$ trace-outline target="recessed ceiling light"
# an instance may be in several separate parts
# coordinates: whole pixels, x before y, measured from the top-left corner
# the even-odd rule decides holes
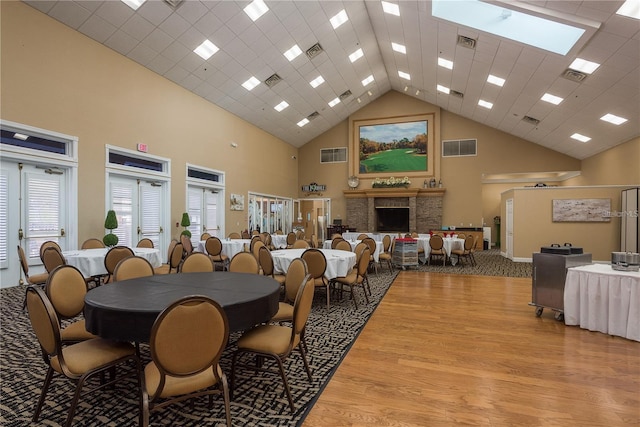
[[[121,1],[134,10],[136,10],[147,0],[121,0]]]
[[[358,97],[357,100],[358,103],[361,103],[362,102],[361,98]]]
[[[411,80],[410,74],[407,73],[402,71],[398,71],[398,73],[399,77],[407,80]]]
[[[19,133],[15,133],[14,136],[14,138],[18,139],[23,140],[23,141],[28,139],[28,135],[23,134]]]
[[[217,46],[207,39],[193,51],[205,60],[207,60],[220,49]]]
[[[318,77],[311,81],[310,84],[313,88],[315,88],[322,84],[325,81],[323,77],[322,76],[318,76]]]
[[[437,85],[437,91],[447,94],[451,93],[450,92],[450,89],[447,87],[441,85]]]
[[[336,97],[336,98],[329,102],[328,104],[330,107],[334,107],[336,105],[341,102],[339,98],[340,97]]]
[[[354,62],[363,56],[363,52],[361,48],[360,48],[348,56],[350,57],[349,58],[352,63]]]
[[[397,4],[392,3],[384,1],[381,2],[383,9],[385,13],[391,14],[396,16],[400,16],[399,7]]]
[[[569,67],[574,70],[584,72],[582,73],[590,74],[594,72],[600,65],[600,64],[582,59],[580,58],[576,58]]]
[[[242,86],[246,89],[250,91],[258,85],[260,84],[260,80],[259,80],[253,76],[252,77],[243,83]]]
[[[302,53],[302,51],[298,45],[296,44],[284,53],[284,55],[290,62]]]
[[[367,86],[369,84],[374,81],[374,79],[373,75],[371,75],[369,76],[363,80],[362,79],[362,84],[363,86]]]
[[[371,96],[374,94],[370,91],[367,91],[368,95]]]
[[[405,86],[404,89],[405,92],[407,92],[409,88],[408,86]]]
[[[453,70],[453,62],[449,60],[443,59],[445,58],[438,57],[438,65],[451,70],[452,68]]]
[[[336,29],[344,23],[348,21],[348,17],[346,12],[344,9],[330,19],[330,21],[334,29]]]
[[[563,100],[563,98],[558,97],[548,93],[545,93],[541,98],[541,100],[556,105],[560,104]]]
[[[393,43],[392,41],[392,49],[397,52],[401,53],[406,54],[406,46],[397,43]]]
[[[490,74],[487,79],[487,83],[488,82],[497,86],[501,87],[504,85],[505,81],[505,79],[500,78],[496,76]]]
[[[616,13],[623,16],[632,17],[630,18],[640,19],[640,3],[636,0],[626,0]]]
[[[584,143],[589,141],[592,138],[579,134],[580,133],[575,133],[570,137]]]
[[[309,123],[309,120],[306,118],[303,119],[296,124],[300,127],[302,127]]]
[[[288,107],[290,105],[285,101],[284,100],[274,107],[275,110],[279,112],[280,112]]]
[[[600,118],[601,120],[617,125],[619,125],[624,123],[629,120],[624,118],[608,113]]]
[[[416,96],[420,95],[420,93],[421,93],[419,89],[417,89],[415,93]]]
[[[245,13],[249,16],[252,21],[256,21],[260,17],[269,10],[263,0],[255,0],[244,8]]]
[[[492,109],[493,105],[493,103],[481,99],[478,101],[478,105],[480,105],[480,106],[488,109]]]

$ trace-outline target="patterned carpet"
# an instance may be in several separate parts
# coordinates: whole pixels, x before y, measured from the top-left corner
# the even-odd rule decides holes
[[[429,265],[421,265],[416,268],[420,271],[438,273],[470,275],[500,276],[515,277],[532,277],[532,263],[528,262],[514,262],[502,256],[499,249],[491,249],[484,251],[476,251],[474,254],[477,264],[473,267],[466,259],[461,263],[457,263],[454,267],[448,260],[444,267],[441,261],[434,261]]]
[[[330,312],[326,311],[326,299],[323,292],[317,292],[306,332],[313,383],[309,383],[297,350],[285,364],[297,412],[292,415],[279,376],[240,371],[236,378],[236,388],[231,406],[233,424],[237,426],[294,426],[300,424],[306,413],[324,387],[396,276],[397,272],[390,273],[385,270],[377,274],[369,274],[372,293],[369,305],[365,304],[362,292],[355,291],[359,301],[358,310],[349,299],[332,302]],[[0,426],[30,426],[34,405],[39,395],[46,371],[35,336],[32,332],[26,313],[22,309],[24,287],[0,289],[0,315],[2,320],[0,358],[0,381],[1,385]],[[115,390],[105,390],[81,398],[74,420],[74,426],[135,426],[138,421],[138,399],[135,381],[132,377],[117,384]],[[182,426],[213,426],[224,425],[224,411],[221,399],[215,396],[213,410],[208,411],[206,398],[196,400],[193,409],[189,402],[173,405],[151,415],[151,425]],[[71,382],[55,376],[42,412],[39,425],[58,426],[64,424],[73,388]],[[226,374],[230,377],[230,362],[234,347],[232,343],[225,352],[221,363]],[[142,346],[142,353],[148,362],[147,346]],[[229,342],[235,342],[237,335],[232,335]]]

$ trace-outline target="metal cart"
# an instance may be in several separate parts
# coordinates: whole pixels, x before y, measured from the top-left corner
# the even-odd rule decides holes
[[[532,301],[528,304],[537,307],[535,313],[537,317],[541,316],[544,308],[549,308],[555,312],[555,320],[564,321],[564,289],[566,276],[568,268],[592,263],[592,255],[583,253],[577,254],[543,253],[533,253],[532,286]]]
[[[407,266],[418,266],[418,257],[417,240],[410,238],[395,238],[395,244],[394,251],[392,255],[392,264],[396,265],[405,270]]]

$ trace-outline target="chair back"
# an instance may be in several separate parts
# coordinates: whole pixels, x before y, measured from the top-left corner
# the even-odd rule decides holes
[[[350,243],[345,240],[341,240],[337,242],[335,247],[334,249],[347,251],[351,252],[352,248]]]
[[[297,249],[305,249],[310,247],[309,243],[305,240],[297,240],[293,243],[292,248]]]
[[[200,241],[205,241],[209,238],[212,237],[210,233],[206,232],[203,232],[200,237]]]
[[[369,235],[365,233],[362,233],[358,235],[356,240],[361,240],[365,239],[369,237]]]
[[[309,248],[302,253],[302,259],[306,262],[307,266],[308,272],[314,280],[315,279],[322,278],[326,270],[327,264],[326,258],[323,252],[319,249],[313,248]]]
[[[17,245],[17,249],[19,257],[20,264],[24,275],[28,280],[29,274],[28,275],[29,268],[25,253],[23,249],[20,245]]]
[[[241,239],[242,237],[240,233],[236,232],[231,232],[228,236],[229,239]]]
[[[275,231],[275,234],[278,235],[283,235],[283,231],[280,229],[279,229]]]
[[[287,238],[286,240],[287,246],[291,247],[296,240],[296,235],[294,232],[290,232],[287,234]]]
[[[365,247],[357,259],[357,273],[359,276],[364,278],[366,276],[368,268],[370,256],[370,251],[368,247]]]
[[[368,237],[362,240],[362,242],[366,243],[368,246],[370,251],[370,255],[372,255],[375,251],[377,247],[377,243],[376,242],[373,238]]]
[[[228,342],[229,330],[227,316],[219,304],[210,298],[203,296],[187,296],[176,301],[160,313],[153,325],[149,344],[151,357],[161,375],[160,385],[164,385],[164,376],[185,377],[194,375],[210,369],[219,381],[219,374],[218,363],[223,350]],[[152,398],[154,399],[162,393],[163,386],[159,386]]]
[[[249,239],[251,238],[251,234],[246,230],[244,230],[243,232],[242,230],[241,237],[243,239]]]
[[[147,259],[137,256],[130,256],[120,260],[114,269],[113,276],[113,281],[119,281],[143,277],[154,276],[154,271],[153,267]]]
[[[443,240],[442,236],[435,234],[429,238],[429,244],[430,246],[432,251],[435,250],[441,250],[443,247]]]
[[[76,267],[69,265],[61,265],[51,272],[47,281],[45,289],[46,294],[58,316],[62,319],[67,319],[75,317],[82,313],[84,306],[84,299],[87,292],[87,286],[83,275]]]
[[[58,356],[63,357],[62,350],[60,324],[54,308],[43,290],[35,287],[29,286],[26,292],[26,304],[29,316],[30,323],[45,356],[45,360],[49,365],[49,359],[54,356]]]
[[[57,267],[61,265],[65,265],[66,261],[60,250],[54,246],[50,246],[45,249],[43,253],[42,260],[45,268],[48,273],[50,273]]]
[[[58,243],[54,241],[45,241],[40,247],[39,254],[42,261],[43,257],[43,254],[45,250],[49,247],[53,247],[57,249],[58,251],[62,252],[62,250]]]
[[[89,238],[82,243],[81,248],[82,249],[93,249],[102,248],[106,247],[106,246],[102,240],[95,238]]]
[[[301,338],[300,337],[303,332],[310,313],[311,311],[315,287],[312,278],[308,274],[300,285],[294,302],[293,323],[293,330],[291,344],[292,348],[298,345]]]
[[[223,246],[221,241],[218,237],[212,236],[207,239],[205,243],[205,249],[208,254],[212,257],[219,257],[221,254]]]
[[[457,233],[457,237],[461,239],[466,239],[466,237],[467,237],[465,233]]]
[[[228,271],[233,272],[249,273],[254,274],[259,274],[259,265],[257,260],[253,254],[249,252],[240,252],[234,255],[229,264]]]
[[[152,240],[148,238],[143,238],[137,243],[136,247],[141,248],[154,248],[154,244]]]
[[[181,243],[177,243],[174,247],[169,260],[170,271],[171,269],[175,269],[177,271],[183,258],[184,254],[184,249]]]
[[[336,238],[343,238],[342,234],[338,233],[335,233],[331,235],[331,240],[335,239]]]
[[[167,264],[170,264],[170,260],[173,252],[173,250],[178,242],[176,239],[172,239],[169,244],[167,251],[167,256],[166,260]]]
[[[114,246],[109,250],[105,256],[104,262],[105,268],[110,275],[113,275],[116,267],[121,260],[135,255],[132,249],[126,246]]]
[[[331,242],[331,248],[334,249],[335,249],[339,242],[342,241],[346,241],[340,236],[336,237],[334,237]]]
[[[385,252],[389,252],[390,250],[392,240],[390,235],[386,234],[386,236],[385,234],[382,241],[383,243],[383,251]]]
[[[193,246],[190,237],[186,235],[182,234],[180,237],[180,241],[183,246],[184,253],[187,255],[191,254],[193,251]]]
[[[199,252],[193,252],[185,258],[181,266],[180,270],[182,273],[197,272],[213,272],[215,268],[213,262],[210,257],[206,254]]]
[[[259,264],[262,270],[263,275],[268,276],[274,276],[274,265],[272,256],[269,250],[266,246],[261,246],[258,251],[258,258]]]
[[[356,245],[354,249],[354,253],[356,254],[356,259],[359,259],[360,255],[361,255],[363,250],[366,249],[370,248],[369,247],[367,244],[367,243],[361,241]]]
[[[266,247],[266,246],[258,237],[257,240],[253,241],[253,244],[250,249],[256,260],[259,260],[259,249],[262,247]],[[253,236],[256,237],[258,236]]]
[[[476,238],[472,235],[469,235],[465,237],[464,244],[464,251],[466,252],[470,252],[473,247],[474,247]]]
[[[293,304],[301,284],[308,280],[307,263],[301,258],[295,258],[290,264],[286,273],[284,286],[285,290],[284,301]]]

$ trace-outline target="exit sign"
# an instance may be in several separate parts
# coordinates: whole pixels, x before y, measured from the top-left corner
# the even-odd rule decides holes
[[[137,146],[137,150],[141,152],[145,152],[145,154],[148,150],[148,148],[147,144],[138,143]]]

